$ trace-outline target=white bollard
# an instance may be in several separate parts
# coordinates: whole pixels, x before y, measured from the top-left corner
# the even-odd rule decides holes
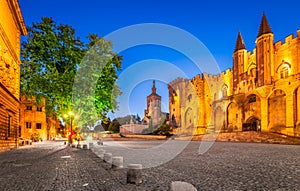
[[[87,144],[83,144],[82,147],[84,149],[88,149],[88,145]]]
[[[103,159],[106,163],[112,163],[112,153],[105,153]]]
[[[197,191],[197,190],[192,184],[185,182],[177,181],[175,181],[171,183],[170,186],[170,191]]]
[[[89,149],[95,148],[94,147],[94,146],[92,142],[90,142],[89,145]]]
[[[118,169],[122,169],[123,167],[123,157],[121,156],[115,156],[117,157],[112,157],[112,169],[117,170]]]
[[[128,165],[127,176],[127,183],[135,184],[138,185],[142,183],[142,165],[140,164],[130,164]]]
[[[103,159],[104,157],[104,155],[106,151],[102,149],[98,150],[96,150],[95,153],[99,158]]]

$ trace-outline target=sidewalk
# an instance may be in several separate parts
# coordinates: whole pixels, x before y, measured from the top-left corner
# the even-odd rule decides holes
[[[125,178],[124,171],[119,171],[111,172],[109,165],[103,162],[93,153],[89,150],[84,150],[72,148],[53,142],[52,144],[48,143],[43,144],[39,144],[16,150],[0,153],[0,190],[38,190],[36,191],[45,190],[85,190],[118,191],[128,190],[127,186],[122,184],[122,180],[115,179],[116,176]],[[118,176],[118,172],[122,174],[122,176]]]

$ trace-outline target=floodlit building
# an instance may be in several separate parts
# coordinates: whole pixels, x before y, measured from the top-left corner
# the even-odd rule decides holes
[[[27,33],[22,15],[19,4],[17,0],[1,0],[0,3],[0,68],[0,150],[4,150],[17,147],[18,141],[18,136],[20,129],[19,125],[20,95],[20,39],[21,35],[26,35]]]
[[[58,133],[58,129],[60,128],[60,122],[56,117],[54,114],[52,117],[47,117],[46,112],[46,100],[47,99],[43,98],[37,104],[35,97],[34,97],[30,99],[23,96],[21,97],[20,118],[20,124],[21,130],[19,134],[20,137],[29,139],[42,140],[51,140],[55,137],[56,137]]]
[[[190,129],[195,129],[197,134],[202,134],[208,131],[218,131],[225,132],[254,130],[252,131],[277,132],[284,134],[300,136],[300,38],[300,30],[298,30],[296,38],[293,34],[286,37],[284,41],[274,42],[274,35],[265,14],[263,14],[256,41],[256,46],[254,50],[248,51],[242,37],[239,31],[233,55],[233,67],[218,75],[202,74],[202,76],[198,75],[191,80],[183,79],[179,78],[169,83],[169,97],[170,123],[173,127],[177,127],[187,131]]]
[[[47,138],[47,125],[45,107],[45,98],[43,98],[37,105],[35,98],[29,99],[27,99],[23,95],[21,98],[20,118],[20,122],[21,130],[20,137],[24,138],[40,140],[46,140]]]

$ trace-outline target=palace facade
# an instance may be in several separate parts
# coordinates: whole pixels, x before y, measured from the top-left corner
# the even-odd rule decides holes
[[[19,125],[20,103],[20,63],[21,65],[20,56],[20,39],[21,35],[26,35],[27,33],[26,29],[18,1],[16,0],[1,0],[0,3],[0,72],[0,150],[3,150],[17,147],[18,141],[18,136],[20,129]]]
[[[233,67],[218,75],[202,74],[202,76],[198,75],[190,80],[178,78],[169,83],[169,98],[170,122],[172,126],[187,132],[192,131],[197,134],[203,134],[209,131],[227,132],[252,130],[256,131],[275,132],[293,136],[300,136],[300,30],[297,31],[297,36],[291,35],[287,36],[284,41],[274,42],[274,36],[265,14],[263,14],[256,40],[256,46],[253,51],[248,51],[246,47],[240,32],[238,34],[233,55]]]

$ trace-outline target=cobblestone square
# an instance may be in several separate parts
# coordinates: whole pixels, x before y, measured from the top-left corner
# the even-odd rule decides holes
[[[17,150],[13,150],[0,153],[0,190],[98,190],[102,191],[129,190],[168,190],[169,186],[172,181],[184,181],[192,184],[199,190],[299,190],[300,184],[300,148],[296,145],[290,145],[243,143],[216,142],[209,151],[202,155],[198,155],[199,142],[194,141],[189,144],[185,150],[172,160],[162,165],[151,168],[143,169],[143,183],[138,186],[126,183],[126,167],[122,170],[112,170],[109,164],[105,163],[90,150],[86,150],[68,147],[61,142],[45,142],[23,147]],[[148,148],[163,143],[163,141],[127,141],[120,144],[125,144],[129,147],[138,145],[142,148]],[[111,142],[105,142],[104,146],[96,146],[96,149],[104,149],[108,151],[112,151]],[[113,155],[122,155],[121,151],[114,150]]]

